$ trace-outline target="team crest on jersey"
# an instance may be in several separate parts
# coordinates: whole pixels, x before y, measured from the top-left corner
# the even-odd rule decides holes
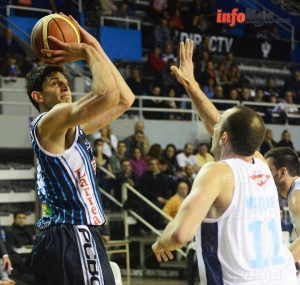
[[[260,174],[258,175],[253,175],[249,177],[254,180],[258,186],[259,185],[261,187],[269,180],[270,176],[271,175]]]

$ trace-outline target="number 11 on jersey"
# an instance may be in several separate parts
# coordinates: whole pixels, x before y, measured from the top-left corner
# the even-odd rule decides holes
[[[280,245],[280,240],[278,235],[278,231],[276,227],[276,223],[275,219],[271,219],[268,224],[268,228],[271,233],[274,246],[273,249],[273,256],[269,259],[263,257],[262,238],[261,228],[262,226],[262,221],[260,220],[256,220],[248,225],[248,230],[249,232],[253,232],[253,242],[255,255],[255,259],[251,260],[251,268],[260,268],[269,267],[271,262],[271,266],[283,264],[284,260],[282,256],[278,256]]]

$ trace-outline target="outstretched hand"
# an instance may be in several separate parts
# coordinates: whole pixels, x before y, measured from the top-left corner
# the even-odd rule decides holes
[[[176,66],[172,66],[171,69],[175,74],[177,79],[181,84],[185,85],[188,81],[195,80],[194,78],[194,74],[193,55],[194,41],[190,41],[188,38],[185,43],[185,45],[182,41],[180,44],[180,54],[179,52],[180,58],[180,64],[179,68]]]
[[[65,43],[60,41],[54,37],[50,36],[47,38],[55,44],[59,48],[55,50],[51,50],[43,49],[41,51],[43,55],[43,56],[42,60],[49,65],[54,66],[59,66],[69,62],[72,62],[81,59],[85,59],[85,54],[84,50],[85,44],[81,43]]]

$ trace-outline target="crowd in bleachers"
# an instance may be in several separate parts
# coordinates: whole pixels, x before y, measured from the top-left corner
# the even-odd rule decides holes
[[[194,142],[186,142],[182,150],[177,150],[174,144],[169,144],[163,149],[159,141],[154,142],[150,142],[146,134],[144,123],[140,121],[135,124],[134,133],[122,140],[118,140],[118,135],[113,133],[110,126],[105,127],[97,132],[91,135],[90,139],[94,147],[97,170],[97,178],[99,186],[114,196],[117,200],[121,202],[122,190],[122,184],[126,182],[137,190],[157,206],[163,210],[169,199],[177,193],[179,183],[184,182],[185,185],[181,184],[179,188],[185,188],[186,184],[190,192],[190,190],[194,179],[197,173],[205,163],[214,161],[214,157],[209,152],[209,146],[206,142],[202,142],[195,147]],[[145,204],[129,191],[128,194],[130,199],[125,203],[125,207],[136,209],[146,209],[142,214],[143,217],[154,225],[159,228],[164,228],[164,221],[157,213],[153,212],[151,208],[145,208]],[[286,146],[294,148],[291,138],[290,132],[286,129],[282,134],[282,139],[278,142],[274,142],[272,131],[268,130],[261,146],[260,150],[263,155],[269,150],[275,147]],[[104,204],[107,210],[117,210],[108,199],[104,199]],[[115,175],[115,179],[110,176],[108,171]]]

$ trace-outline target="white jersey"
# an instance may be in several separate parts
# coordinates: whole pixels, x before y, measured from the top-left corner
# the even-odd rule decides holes
[[[280,220],[280,211],[276,186],[267,165],[259,159],[254,159],[253,165],[239,159],[229,159],[224,161],[229,165],[234,174],[235,187],[231,204],[219,219],[204,219],[204,220],[196,235],[197,253],[201,285],[231,285],[235,284],[260,285],[266,284],[271,285],[297,285],[295,264],[291,253],[282,242],[282,236]]]
[[[293,196],[292,195],[297,191],[300,190],[300,177],[298,177],[293,183],[291,186],[291,188],[289,192],[287,200],[289,201],[289,198]],[[296,229],[295,220],[291,211],[289,209],[289,212],[292,224],[293,224],[295,231]]]

